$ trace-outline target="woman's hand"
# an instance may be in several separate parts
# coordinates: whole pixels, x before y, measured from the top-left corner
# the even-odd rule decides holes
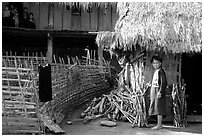
[[[161,93],[159,91],[157,94],[157,98],[161,98]]]
[[[148,87],[151,87],[151,85],[152,87],[151,82],[149,82],[145,85]]]

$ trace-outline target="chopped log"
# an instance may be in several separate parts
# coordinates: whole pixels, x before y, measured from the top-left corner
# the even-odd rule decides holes
[[[101,103],[101,102],[100,100],[96,106],[92,108],[94,114],[98,112],[99,107]]]
[[[101,101],[101,103],[99,109],[99,113],[102,114],[103,112],[104,104],[106,97],[104,96]]]

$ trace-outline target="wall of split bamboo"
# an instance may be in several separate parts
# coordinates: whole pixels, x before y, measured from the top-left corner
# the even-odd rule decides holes
[[[133,84],[133,90],[139,91],[140,89],[137,87],[144,88],[141,86],[151,82],[153,73],[154,71],[153,67],[150,61],[151,61],[152,56],[156,53],[152,52],[147,52],[145,57],[140,58],[138,61],[133,64],[133,66],[135,70],[135,74],[133,73],[133,69],[131,67],[130,72],[130,81],[132,86]],[[167,54],[163,55],[163,61],[162,66],[166,73],[166,74],[168,85],[177,84],[179,84],[181,81],[181,56],[180,54],[174,55],[176,54]],[[171,91],[170,87],[167,87],[166,93],[167,98],[166,99],[167,101],[166,106],[167,114],[170,116],[172,116],[172,109]],[[136,52],[132,58],[139,56],[139,52]],[[148,105],[149,101],[149,98],[147,98],[147,106],[150,106]],[[136,82],[134,76],[134,75],[136,76]],[[148,90],[148,95],[150,94]]]
[[[168,85],[177,84],[181,82],[181,54],[165,54],[164,53],[163,58],[162,66],[166,73],[166,74]],[[145,81],[146,83],[151,81],[152,76],[153,72],[154,71],[151,63],[150,63],[152,56],[156,53],[152,52],[148,52],[146,57],[145,66]]]
[[[103,5],[99,8],[93,6],[92,11],[91,13],[87,12],[82,6],[81,8],[81,16],[78,16],[72,15],[71,10],[67,9],[64,3],[55,2],[53,8],[53,13],[52,18],[53,16],[53,25],[55,30],[69,30],[90,31],[113,31],[114,29],[115,24],[118,18],[118,15],[116,11],[116,5],[110,4],[108,4],[106,9]],[[40,3],[34,2],[24,2],[23,5],[27,7],[29,12],[33,12],[34,16],[35,21],[36,19],[36,28],[38,29],[42,29],[48,26],[49,8],[48,2],[38,2]],[[6,3],[4,3],[3,7],[4,7]]]

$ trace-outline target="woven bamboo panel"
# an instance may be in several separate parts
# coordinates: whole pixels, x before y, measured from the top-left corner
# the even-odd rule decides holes
[[[163,59],[162,66],[166,73],[167,83],[168,81],[168,86],[166,92],[166,107],[168,117],[173,115],[172,110],[172,104],[171,93],[170,86],[173,84],[177,84],[181,82],[181,55],[179,54],[165,54],[164,56],[163,54]],[[152,78],[153,72],[154,71],[151,63],[150,63],[152,56],[156,53],[152,52],[147,52],[147,54],[145,64],[145,83],[151,82]],[[150,99],[149,96],[146,100],[148,101],[147,104],[149,104]],[[149,92],[148,94],[150,94]],[[150,105],[146,105],[148,106]]]
[[[102,64],[94,59],[84,57],[84,59],[79,61],[78,58],[72,58],[72,64],[70,63],[66,64],[61,57],[58,63],[56,62],[51,64],[52,78],[52,86],[53,100],[49,102],[44,103],[40,103],[39,113],[54,119],[59,123],[62,121],[68,108],[75,107],[73,106],[79,105],[91,99],[96,96],[108,91],[109,87],[109,83],[107,81],[105,77],[110,72],[105,61]],[[3,66],[7,67],[9,66],[16,67],[16,66],[20,67],[24,67],[33,69],[36,76],[38,76],[34,78],[35,84],[36,82],[35,90],[38,91],[38,86],[39,82],[38,75],[38,65],[41,64],[43,65],[47,63],[47,59],[44,57],[35,57],[13,56],[3,56]],[[69,57],[68,60],[71,60]]]
[[[162,66],[166,73],[166,74],[168,85],[179,83],[180,83],[181,79],[181,55],[179,54],[165,54],[164,56],[163,54],[163,59]],[[150,82],[152,78],[153,72],[154,71],[151,63],[150,63],[152,56],[156,53],[152,52],[147,52],[145,64],[145,83],[146,83]]]
[[[45,57],[41,57],[25,56],[3,56],[3,62],[2,66],[9,67],[13,67],[17,66],[15,67],[26,68],[31,68],[35,71],[39,70],[38,69],[38,65],[41,64],[45,64],[47,62],[47,58]]]
[[[28,68],[8,67],[2,67],[2,133],[5,134],[41,134],[41,123],[39,115],[39,108],[35,85],[34,80],[35,75],[33,71],[32,70]]]
[[[55,76],[53,84],[55,85],[53,89],[53,100],[50,102],[48,102],[41,107],[41,112],[45,115],[47,115],[55,119],[57,123],[60,123],[63,119],[65,115],[65,113],[69,108],[71,111],[71,108],[81,104],[89,100],[90,100],[97,95],[100,95],[108,91],[109,87],[109,85],[106,79],[105,80],[105,75],[109,73],[107,68],[102,66],[88,65],[76,65],[70,69],[70,67],[65,67],[61,69],[56,70]],[[57,86],[56,84],[58,80],[59,82],[59,79],[63,79],[62,86],[58,84]]]

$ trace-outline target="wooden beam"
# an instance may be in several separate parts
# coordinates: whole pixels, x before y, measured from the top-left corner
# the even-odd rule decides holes
[[[41,120],[45,123],[43,124],[49,128],[49,129],[55,133],[62,134],[66,133],[65,132],[64,130],[59,127],[59,125],[58,125],[52,121],[50,117],[46,117],[43,115],[41,115]]]
[[[47,50],[47,54],[46,54],[48,61],[49,64],[53,63],[52,62],[53,48],[53,36],[49,34],[51,33],[48,33],[48,37]]]
[[[48,5],[49,3],[48,10],[49,10],[48,13],[48,26],[52,28],[54,27],[54,4],[49,2]]]
[[[57,30],[61,30],[62,28],[62,22],[63,20],[62,21],[63,17],[62,15],[64,6],[62,3],[61,5],[56,3],[54,3],[54,29]]]
[[[43,29],[47,27],[48,25],[48,8],[49,10],[48,6],[49,8],[48,3],[44,3],[46,2],[42,3],[44,2],[40,3],[39,7],[40,5],[39,17],[40,15],[39,20],[39,29]]]

